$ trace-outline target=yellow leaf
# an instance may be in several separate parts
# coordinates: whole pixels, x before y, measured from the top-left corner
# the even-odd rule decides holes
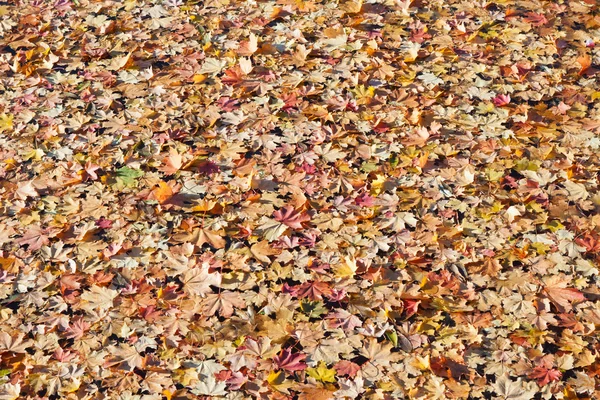
[[[356,260],[350,256],[346,256],[343,263],[338,264],[335,270],[336,277],[343,277],[341,278],[349,277],[353,277],[356,272],[357,268]]]
[[[357,104],[365,104],[365,100],[374,97],[375,89],[373,86],[366,87],[363,85],[359,85],[353,91],[355,95],[357,102]]]
[[[211,210],[216,206],[216,202],[211,200],[202,199],[198,201],[197,200],[197,205],[192,208],[192,211],[197,212],[207,212]]]
[[[415,358],[413,362],[412,361],[412,366],[422,371],[429,370],[430,366],[430,364],[429,355],[428,355],[424,357],[419,356],[415,356]]]
[[[308,375],[322,382],[330,382],[332,383],[336,381],[335,378],[336,371],[333,369],[328,369],[324,362],[319,362],[318,367],[316,368],[308,368],[306,371]]]
[[[33,159],[37,161],[41,160],[41,159],[44,155],[45,154],[43,150],[39,149],[32,149],[32,150],[26,153],[23,157],[24,160],[28,160]]]
[[[285,375],[283,371],[284,370],[277,371],[279,372],[272,371],[269,375],[267,379],[267,381],[270,385],[274,386],[281,385],[285,380]]]
[[[200,83],[204,82],[206,79],[206,75],[202,74],[195,74],[193,77],[193,82],[197,84]]]
[[[64,394],[68,393],[72,393],[78,390],[80,386],[81,382],[79,379],[73,379],[73,380],[69,382],[63,386],[59,389],[59,392]]]
[[[10,130],[13,128],[13,120],[14,116],[10,114],[7,114],[4,113],[0,114],[0,132],[2,132]]]

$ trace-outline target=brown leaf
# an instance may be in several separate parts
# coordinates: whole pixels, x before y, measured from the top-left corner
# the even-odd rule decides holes
[[[191,243],[198,247],[202,247],[204,243],[208,243],[211,247],[218,249],[224,248],[227,242],[217,232],[213,231],[203,228],[196,228],[190,233],[183,233],[174,235],[174,239],[180,242],[186,242]]]
[[[263,263],[268,264],[271,262],[269,256],[273,255],[277,255],[281,253],[281,250],[273,248],[268,241],[262,241],[253,245],[250,250],[252,254],[255,258]]]

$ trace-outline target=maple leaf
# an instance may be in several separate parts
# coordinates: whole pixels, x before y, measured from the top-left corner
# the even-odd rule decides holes
[[[133,187],[137,185],[137,179],[144,175],[143,171],[124,166],[116,171],[116,175],[126,186]]]
[[[0,113],[0,133],[2,133],[6,131],[9,131],[13,129],[13,122],[14,116],[15,115],[2,113],[1,115]]]
[[[288,226],[278,221],[269,218],[265,218],[264,222],[257,228],[257,232],[264,235],[265,238],[270,242],[274,241],[280,238],[280,237],[288,228]]]
[[[333,366],[336,371],[338,375],[346,375],[352,378],[354,378],[358,372],[361,368],[359,365],[351,361],[346,360],[342,360]]]
[[[341,327],[346,331],[352,331],[356,327],[362,325],[362,321],[356,316],[343,309],[336,309],[336,311],[327,315],[326,319],[330,319],[329,325],[333,328]]]
[[[166,202],[173,197],[174,193],[173,189],[170,185],[165,182],[161,181],[158,187],[152,190],[151,194],[153,198],[157,200],[161,204]]]
[[[201,68],[198,72],[201,74],[209,74],[214,75],[220,72],[226,65],[226,61],[211,57],[204,60],[204,63]]]
[[[298,396],[298,400],[328,400],[334,397],[334,391],[326,388],[318,387],[309,387],[302,390]]]
[[[342,397],[355,399],[356,398],[360,398],[362,393],[366,392],[364,385],[365,383],[363,377],[358,377],[354,379],[340,379],[339,382],[340,389],[335,392],[336,398]]]
[[[29,251],[39,250],[43,246],[48,245],[50,242],[48,235],[49,231],[40,227],[40,226],[35,225],[30,227],[26,233],[22,237],[15,240],[15,243],[21,245],[25,244],[29,246]]]
[[[13,336],[6,332],[0,332],[0,354],[5,352],[18,353],[25,353],[27,349],[33,344],[33,340],[23,340],[25,335],[23,333],[19,333]]]
[[[5,382],[0,389],[0,400],[15,400],[21,398],[21,385],[18,383]]]
[[[468,376],[470,371],[466,365],[462,364],[442,356],[443,357],[435,357],[430,360],[430,368],[436,375],[447,378],[459,379],[464,376]]]
[[[310,221],[310,216],[306,214],[297,212],[292,206],[287,206],[280,210],[274,212],[273,215],[275,220],[282,223],[287,226],[294,229],[303,229],[302,223],[305,222]]]
[[[84,336],[86,331],[91,327],[90,323],[86,322],[83,318],[79,317],[71,321],[71,322],[65,331],[64,334],[65,337],[71,339],[80,339]]]
[[[234,308],[242,308],[246,306],[245,302],[238,293],[229,291],[223,291],[216,294],[213,293],[207,294],[206,298],[203,303],[204,307],[203,311],[207,316],[211,316],[218,312],[223,317],[228,318],[233,315]]]
[[[171,151],[167,157],[162,160],[163,165],[160,168],[160,170],[168,175],[173,175],[182,168],[183,164],[183,156],[175,152]]]
[[[116,366],[130,372],[137,368],[143,368],[145,359],[138,352],[135,347],[124,344],[121,344],[117,347],[112,347],[110,350],[111,357],[110,357],[103,366],[108,367]]]
[[[250,56],[255,53],[258,49],[258,40],[255,34],[250,32],[249,39],[246,41],[241,42],[237,51],[237,53],[243,56]]]
[[[106,310],[112,307],[114,299],[118,296],[118,292],[115,290],[95,285],[92,285],[89,291],[85,291],[81,296],[81,298],[84,302],[82,308],[89,310],[98,309],[102,310]]]
[[[278,371],[271,371],[267,377],[267,381],[269,385],[279,393],[289,394],[290,382],[286,378],[285,373],[282,369]]]
[[[221,274],[218,272],[209,272],[210,266],[206,263],[201,266],[202,267],[189,269],[184,273],[182,278],[183,288],[184,291],[193,295],[204,296],[209,293],[212,293],[210,286],[215,286],[217,287],[221,285]]]
[[[263,263],[269,264],[271,261],[268,256],[281,254],[281,250],[274,248],[270,245],[269,245],[268,241],[262,241],[252,245],[250,249],[252,254],[255,258]]]
[[[216,232],[205,228],[195,228],[191,232],[187,233],[183,233],[177,234],[172,237],[179,242],[188,242],[193,244],[198,247],[202,247],[207,242],[212,248],[220,249],[225,247],[226,243],[225,239]]]
[[[511,99],[510,95],[498,94],[493,100],[494,105],[496,105],[498,107],[506,106],[506,105],[510,104],[511,100]]]
[[[573,200],[584,200],[588,198],[589,194],[586,189],[585,185],[576,183],[571,181],[564,181],[563,186],[568,190],[569,194]]]
[[[17,185],[17,189],[14,193],[14,196],[16,199],[25,200],[29,197],[39,197],[39,195],[37,191],[33,185],[32,184],[33,181],[28,181],[26,182],[21,182]]]
[[[97,180],[98,179],[98,175],[96,173],[97,170],[101,169],[101,167],[92,163],[88,161],[84,166],[84,170],[86,175],[85,179]]]
[[[527,376],[532,379],[536,379],[539,386],[544,386],[551,382],[555,381],[560,380],[562,374],[559,370],[555,369],[550,369],[543,367],[537,367]]]
[[[297,297],[304,298],[308,298],[313,301],[322,300],[324,296],[328,296],[332,294],[332,290],[330,286],[327,282],[313,281],[311,282],[306,282],[293,288],[292,291]]]
[[[544,285],[543,291],[559,310],[561,312],[569,311],[572,310],[572,302],[579,302],[585,300],[585,296],[578,289],[572,288],[566,288],[567,282],[563,280],[558,276],[551,276],[545,280],[546,287]]]
[[[266,337],[262,337],[257,340],[252,339],[247,337],[244,343],[244,352],[255,356],[259,358],[266,359],[270,358],[276,355],[280,350],[281,346],[277,344],[273,344],[270,338]]]
[[[317,368],[308,368],[306,371],[307,374],[312,377],[319,381],[324,382],[334,382],[336,381],[335,377],[336,373],[336,369],[329,369],[324,362],[319,362]]]
[[[234,86],[238,86],[244,82],[245,78],[240,66],[235,66],[224,71],[222,76],[221,81],[227,85]],[[230,102],[229,104],[225,104],[220,107],[227,112],[232,112],[239,107],[232,107],[237,103]]]
[[[210,375],[197,383],[191,391],[193,394],[207,396],[223,396],[227,395],[227,391],[225,390],[227,386],[225,382],[221,382],[216,380],[214,376]]]
[[[573,385],[578,393],[585,393],[590,394],[594,392],[596,385],[596,380],[591,376],[583,372],[575,371],[575,377],[571,378],[568,382]]]
[[[230,378],[228,378],[226,382],[229,389],[232,390],[239,390],[247,381],[248,383],[248,378],[242,373],[238,371],[235,371]]]
[[[517,381],[512,381],[510,377],[506,374],[496,379],[496,383],[491,384],[498,396],[505,400],[531,400],[536,391],[535,388],[527,387],[523,383],[521,378],[515,380]]]
[[[284,349],[276,356],[272,358],[277,368],[285,370],[291,372],[297,371],[301,371],[307,368],[307,365],[303,361],[307,355],[298,353],[293,353],[288,349]]]
[[[593,68],[592,65],[592,60],[588,53],[583,55],[577,58],[577,62],[580,66],[580,70],[578,74],[581,76],[584,75],[592,75],[596,73],[597,69]]]
[[[298,45],[297,45],[291,59],[292,64],[297,67],[301,67],[305,65],[307,59],[310,52],[304,45],[300,44]]]
[[[385,366],[389,366],[390,362],[394,361],[398,357],[391,354],[392,346],[390,343],[378,343],[376,338],[369,338],[369,339],[359,353],[364,356],[370,360],[375,364]]]
[[[142,387],[146,390],[152,391],[160,394],[163,390],[165,388],[173,385],[173,381],[169,375],[164,373],[154,372],[148,372],[145,377],[142,383]]]

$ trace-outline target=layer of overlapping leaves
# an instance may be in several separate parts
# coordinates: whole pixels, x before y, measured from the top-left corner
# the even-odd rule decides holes
[[[3,2],[0,13],[0,399],[186,399],[207,397],[282,399],[599,399],[600,231],[598,180],[600,143],[600,85],[600,8],[596,1],[368,0],[361,2],[282,0],[142,1],[40,0]]]

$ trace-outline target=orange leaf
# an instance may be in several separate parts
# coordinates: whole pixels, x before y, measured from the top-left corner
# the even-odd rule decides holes
[[[545,287],[544,291],[548,297],[557,307],[561,311],[569,311],[573,308],[571,302],[575,302],[584,301],[585,297],[582,292],[574,288],[549,287]]]
[[[161,205],[172,197],[174,193],[172,188],[165,182],[161,181],[159,184],[159,187],[155,188],[152,192],[152,197],[157,200]]]
[[[580,75],[580,76],[585,74],[589,69],[591,66],[592,62],[591,57],[587,54],[586,54],[577,58],[577,62],[580,64],[581,68],[578,74]]]

